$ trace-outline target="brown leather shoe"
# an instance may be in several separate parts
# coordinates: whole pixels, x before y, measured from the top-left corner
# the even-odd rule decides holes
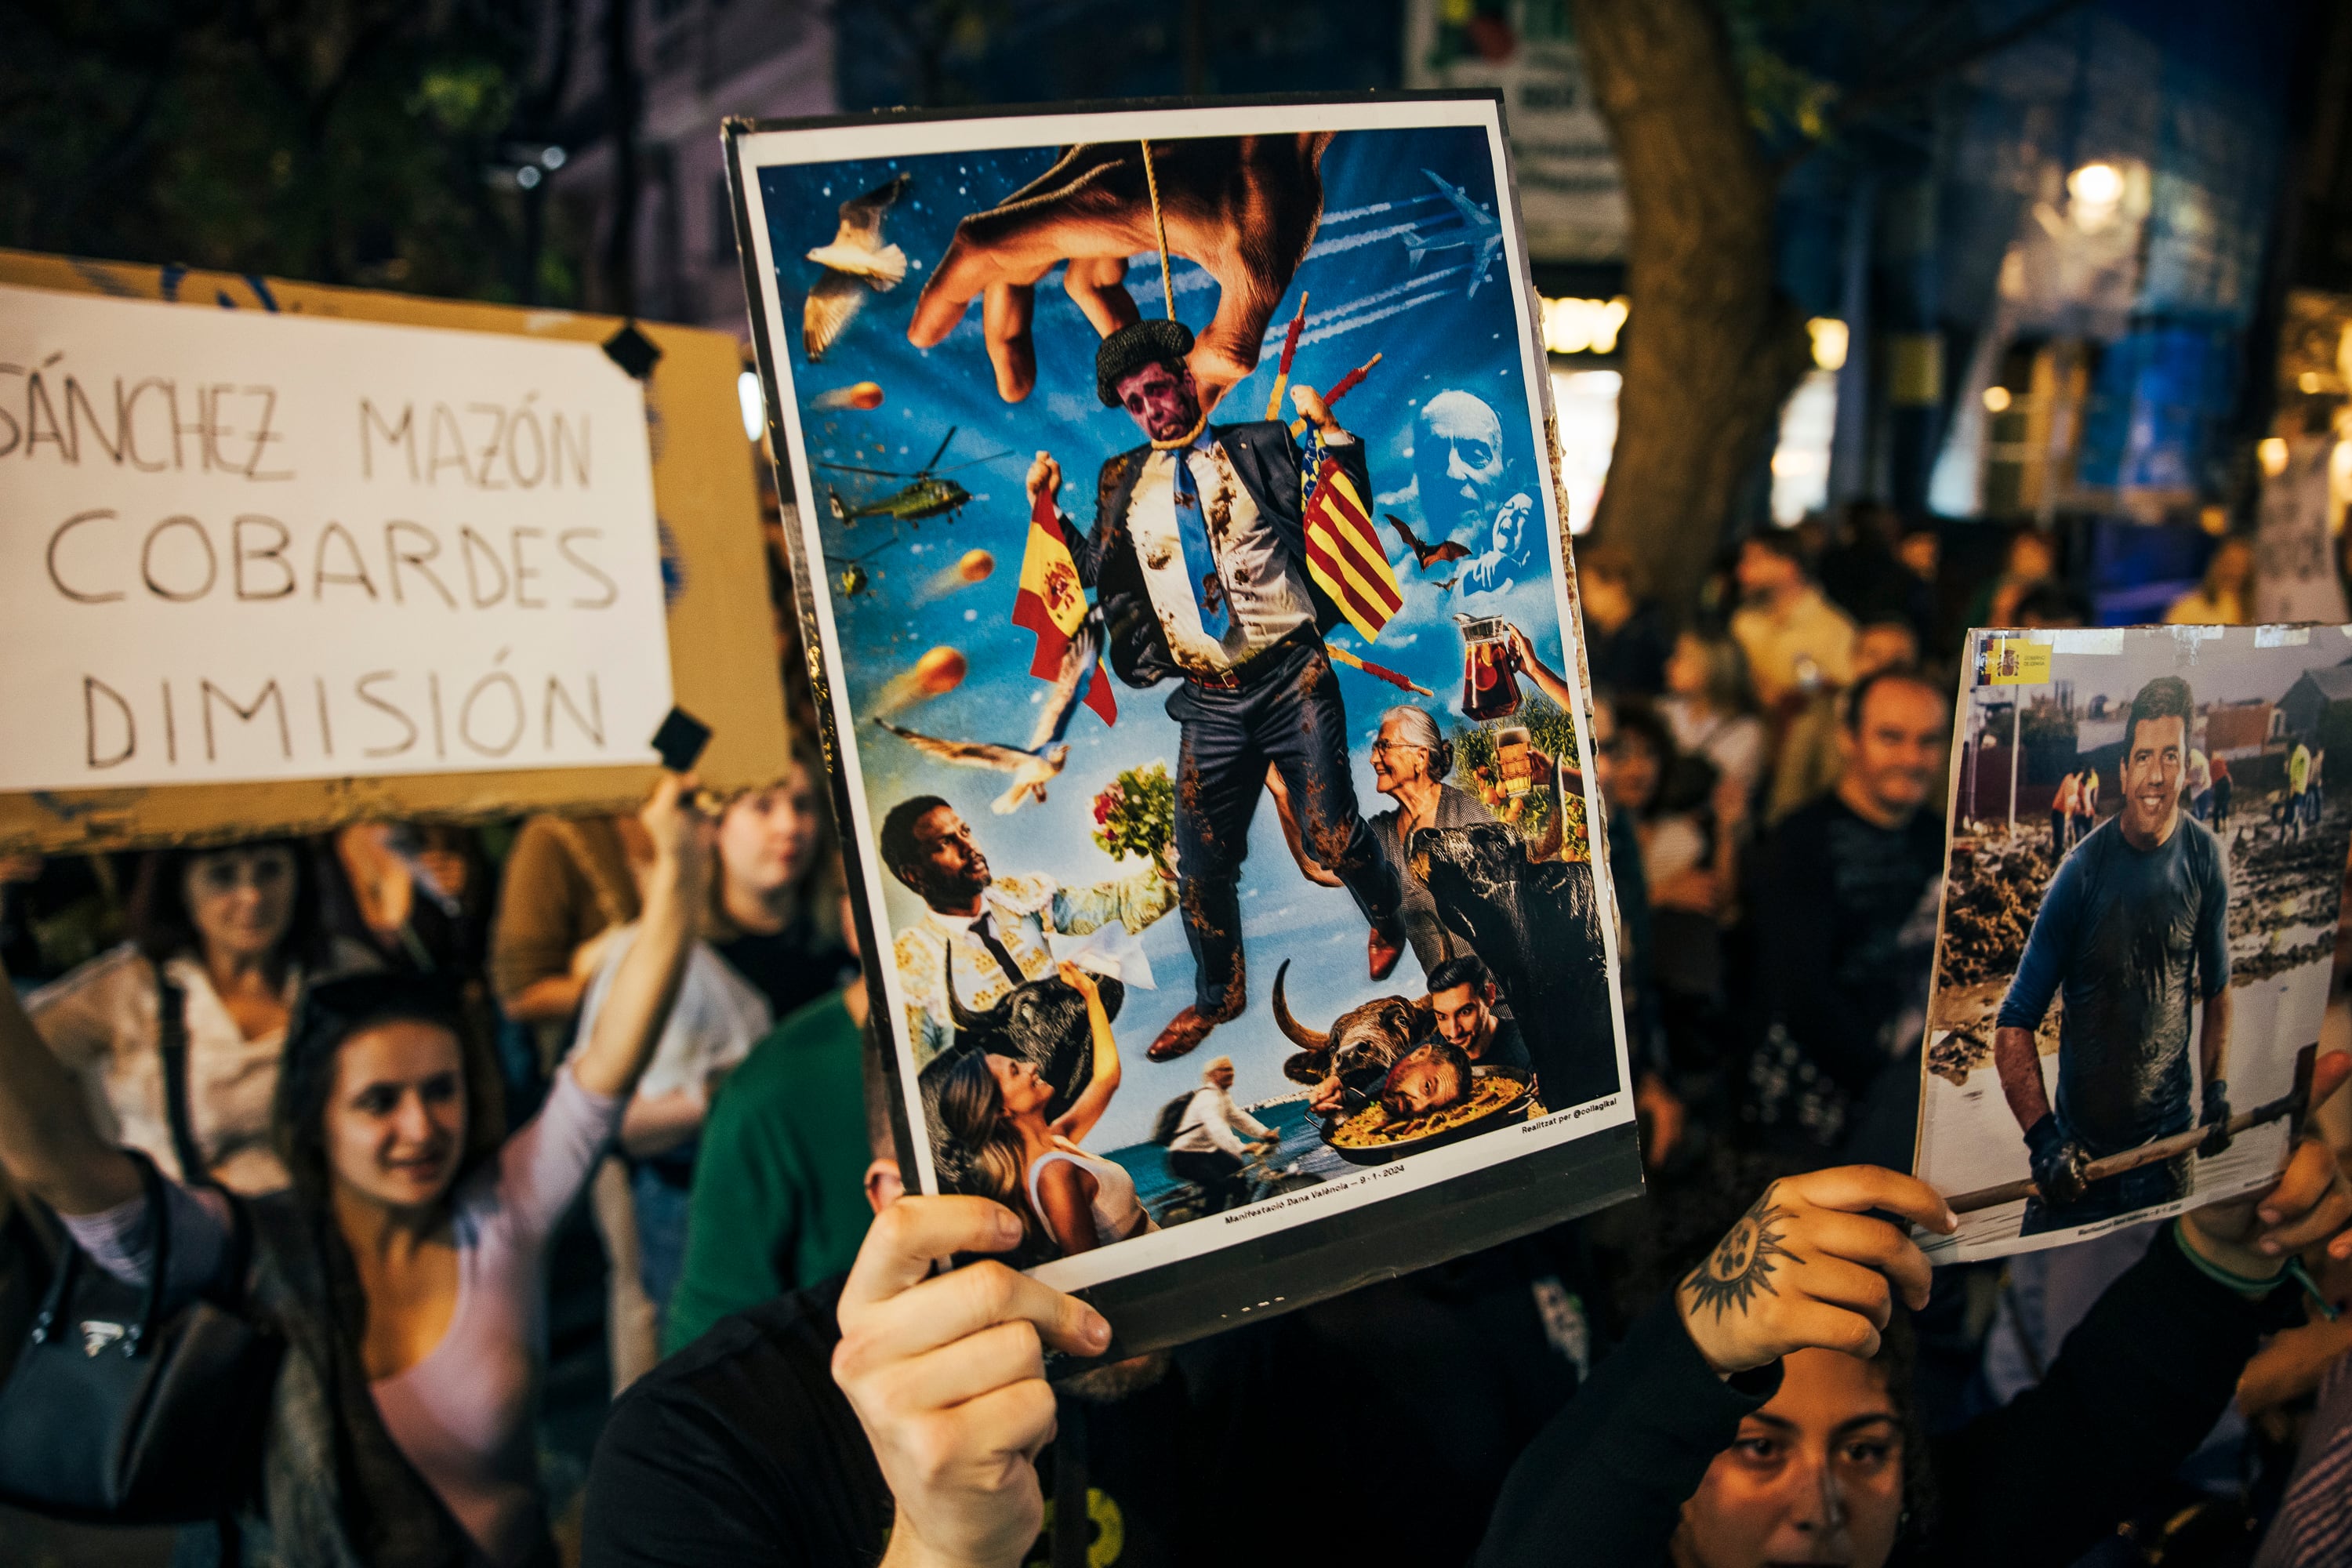
[[[1368,936],[1368,955],[1370,977],[1374,981],[1385,980],[1392,973],[1400,960],[1404,947],[1404,937],[1401,923],[1392,920],[1370,930]]]
[[[1216,1026],[1218,1021],[1202,1015],[1195,1005],[1188,1005],[1173,1018],[1147,1050],[1147,1058],[1153,1061],[1167,1061],[1188,1054],[1199,1046]]]

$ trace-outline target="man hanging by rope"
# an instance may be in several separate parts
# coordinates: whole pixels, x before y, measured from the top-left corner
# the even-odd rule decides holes
[[[1137,321],[1105,339],[1097,354],[1097,394],[1104,405],[1125,407],[1149,442],[1112,458],[1099,470],[1095,526],[1075,552],[1083,583],[1096,590],[1106,618],[1111,669],[1135,688],[1181,678],[1166,709],[1181,728],[1175,827],[1181,909],[1196,966],[1196,995],[1149,1049],[1155,1061],[1186,1054],[1246,1005],[1238,881],[1253,816],[1271,763],[1283,781],[1315,859],[1339,876],[1370,924],[1369,973],[1384,979],[1402,951],[1399,885],[1357,808],[1346,745],[1346,712],[1321,637],[1344,614],[1310,574],[1302,500],[1303,457],[1280,421],[1210,426],[1189,365],[1193,336],[1180,321]],[[1360,443],[1340,427],[1315,389],[1295,385],[1292,403],[1359,495],[1372,495]],[[1026,478],[1031,503],[1059,496],[1060,466],[1040,451]]]

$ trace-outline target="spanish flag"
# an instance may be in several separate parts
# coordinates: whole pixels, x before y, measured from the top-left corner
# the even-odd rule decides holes
[[[1069,540],[1051,497],[1042,492],[1034,505],[1011,622],[1034,633],[1037,638],[1030,673],[1037,679],[1053,680],[1059,675],[1065,653],[1087,615],[1087,604]],[[1108,725],[1116,723],[1117,709],[1113,689],[1097,658],[1096,669],[1087,681],[1084,700]]]
[[[1398,582],[1353,484],[1336,459],[1324,456],[1305,507],[1304,524],[1309,574],[1368,643],[1375,640],[1381,628],[1402,607]]]

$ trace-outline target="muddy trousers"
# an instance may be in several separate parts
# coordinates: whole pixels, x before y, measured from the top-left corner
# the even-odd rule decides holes
[[[1296,811],[1308,854],[1340,878],[1370,925],[1391,920],[1402,898],[1401,886],[1357,808],[1347,751],[1346,719],[1338,680],[1318,640],[1302,638],[1269,648],[1244,667],[1235,689],[1186,680],[1167,701],[1166,711],[1182,729],[1176,790],[1175,833],[1183,926],[1196,965],[1196,1005],[1205,1016],[1223,1020],[1237,1015],[1247,1003],[1238,883],[1252,821],[1271,764],[1279,773]]]

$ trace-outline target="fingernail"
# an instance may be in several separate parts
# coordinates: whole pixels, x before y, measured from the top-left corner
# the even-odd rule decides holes
[[[996,1229],[999,1241],[1008,1245],[1017,1242],[1021,1237],[1023,1228],[1019,1220],[1010,1210],[999,1209],[996,1221]]]
[[[2257,1210],[2259,1218],[2266,1224],[2276,1224],[2280,1216],[2278,1211],[2270,1207],[2264,1207]]]
[[[1111,1336],[1110,1326],[1103,1317],[1090,1310],[1081,1330],[1086,1343],[1098,1348],[1107,1345]]]
[[[1948,1233],[1958,1230],[1959,1223],[1957,1214],[1948,1207],[1943,1215],[1943,1228]]]
[[[2259,1247],[2264,1254],[2275,1256],[2283,1250],[2281,1243],[2274,1237],[2263,1237],[2259,1244]]]

